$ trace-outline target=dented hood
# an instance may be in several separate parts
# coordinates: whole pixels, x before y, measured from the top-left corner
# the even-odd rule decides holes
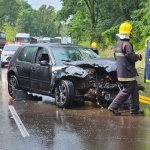
[[[112,71],[116,71],[117,67],[116,69],[116,62],[114,58],[99,58],[90,60],[82,61],[78,61],[68,62],[64,62],[64,64],[69,65],[84,67],[88,67],[99,68],[101,67],[105,69],[108,73]]]

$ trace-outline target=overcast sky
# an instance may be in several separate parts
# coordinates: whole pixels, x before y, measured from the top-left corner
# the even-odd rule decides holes
[[[27,0],[30,5],[31,5],[33,9],[40,9],[38,8],[44,4],[53,6],[56,10],[60,10],[62,6],[60,0]]]

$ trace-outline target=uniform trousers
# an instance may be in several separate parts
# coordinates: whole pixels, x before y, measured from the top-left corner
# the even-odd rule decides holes
[[[133,111],[139,111],[139,92],[138,85],[136,80],[132,81],[127,81],[121,82],[123,86],[122,88],[117,95],[110,105],[109,107],[113,109],[118,110],[121,106],[122,104],[128,100],[129,101],[130,109],[131,113]]]

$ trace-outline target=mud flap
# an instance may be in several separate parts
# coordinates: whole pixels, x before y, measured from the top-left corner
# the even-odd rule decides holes
[[[29,94],[21,90],[14,89],[13,92],[13,99],[18,100],[31,100],[38,101],[42,101],[42,97],[38,96],[34,96],[31,94]]]

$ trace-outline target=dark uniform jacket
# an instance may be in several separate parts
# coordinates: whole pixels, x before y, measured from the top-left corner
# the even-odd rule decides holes
[[[91,50],[97,54],[98,56],[99,54],[98,49],[95,50],[94,51],[92,47]]]
[[[137,53],[136,55],[133,49],[133,45],[128,41],[130,40],[118,40],[118,42],[116,44],[114,51],[114,53],[117,65],[117,69],[118,81],[131,81],[136,80],[137,72],[136,68],[135,67],[135,62],[139,60],[139,56]]]

